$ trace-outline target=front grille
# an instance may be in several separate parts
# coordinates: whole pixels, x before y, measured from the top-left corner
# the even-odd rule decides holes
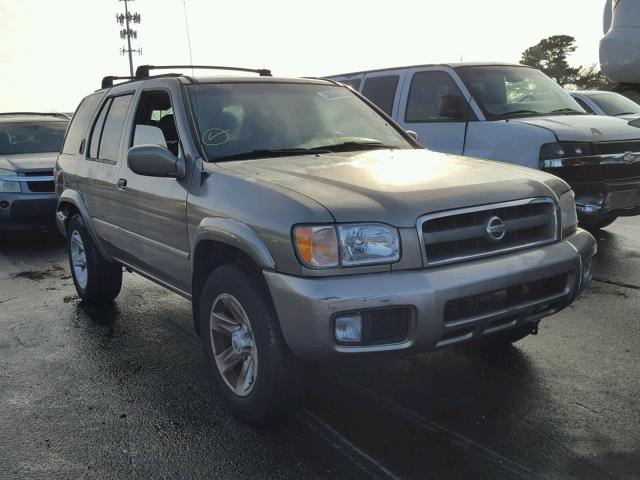
[[[526,303],[536,302],[548,297],[554,298],[565,293],[567,288],[567,274],[563,274],[532,281],[526,282],[501,289],[467,297],[451,300],[446,303],[444,309],[444,324],[449,324],[458,322],[513,308]],[[547,304],[537,307],[543,310],[548,308]]]
[[[26,182],[28,187],[29,191],[36,193],[49,193],[55,191],[55,184],[53,180],[50,181]],[[53,176],[53,170],[46,170],[48,171],[28,172],[24,173],[25,177],[46,176]]]
[[[594,153],[597,155],[622,154],[629,152],[640,152],[640,141],[627,141],[623,142],[610,142],[594,143],[593,146]]]
[[[584,181],[621,180],[627,180],[640,177],[640,163],[635,163],[629,164],[619,163],[603,164],[595,163],[593,164],[586,164],[575,167],[564,167],[545,169],[545,171],[561,178],[570,183]]]
[[[557,215],[555,203],[547,197],[476,207],[428,215],[419,219],[418,230],[423,242],[425,257],[425,266],[433,266],[506,252],[553,242],[557,237]],[[504,227],[504,236],[498,239],[488,231],[488,227],[496,225],[492,220],[497,217]]]

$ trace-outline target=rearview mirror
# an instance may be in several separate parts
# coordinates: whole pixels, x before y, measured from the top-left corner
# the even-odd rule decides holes
[[[129,168],[136,174],[147,176],[159,177],[182,178],[185,170],[184,165],[184,161],[180,159],[164,147],[157,145],[147,145],[132,146],[128,151],[127,160]]]
[[[439,105],[439,115],[444,118],[456,120],[464,120],[466,116],[466,101],[461,95],[444,95],[440,98]]]

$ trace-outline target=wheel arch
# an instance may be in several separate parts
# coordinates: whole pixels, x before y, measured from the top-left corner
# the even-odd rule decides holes
[[[82,197],[79,192],[69,189],[65,189],[60,195],[56,209],[56,223],[60,232],[66,237],[66,231],[68,223],[72,216],[77,213],[81,215],[93,242],[100,253],[106,260],[112,261],[111,257],[107,253],[102,245],[96,232],[90,215]]]

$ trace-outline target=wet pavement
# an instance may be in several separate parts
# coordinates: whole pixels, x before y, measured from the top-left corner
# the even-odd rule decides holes
[[[69,276],[63,240],[54,234],[19,235],[0,243],[0,479],[73,479],[247,478],[514,479],[640,479],[640,218],[619,220],[597,235],[600,249],[595,280],[583,297],[568,309],[542,322],[539,335],[527,338],[501,354],[491,354],[465,346],[408,359],[393,356],[346,361],[321,368],[311,376],[312,388],[302,410],[278,425],[260,429],[246,426],[231,418],[211,390],[199,344],[192,328],[189,302],[135,275],[125,273],[124,290],[113,307],[97,310],[81,304]]]

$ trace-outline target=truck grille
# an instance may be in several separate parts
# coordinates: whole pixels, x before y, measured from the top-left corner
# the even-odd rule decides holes
[[[418,220],[418,232],[421,237],[424,248],[424,262],[427,267],[439,265],[507,252],[553,242],[557,240],[558,224],[556,205],[551,198],[543,197],[443,212],[424,216]]]
[[[597,155],[622,154],[629,152],[640,152],[640,141],[627,141],[623,142],[610,142],[594,143],[593,146],[594,153]]]
[[[30,192],[39,193],[49,193],[55,191],[55,185],[53,179],[50,181],[39,181],[37,182],[33,181],[31,182],[27,181],[27,185]],[[53,170],[44,170],[46,171],[29,172],[23,173],[27,177],[34,177],[49,176],[53,177]]]

